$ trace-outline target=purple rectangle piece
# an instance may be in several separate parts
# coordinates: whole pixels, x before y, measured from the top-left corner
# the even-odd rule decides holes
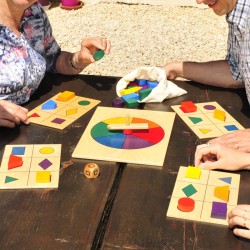
[[[66,119],[56,118],[51,121],[52,123],[61,124],[66,121],[64,120]]]
[[[211,217],[213,218],[220,219],[226,219],[227,215],[227,203],[219,202],[213,202],[212,205]]]

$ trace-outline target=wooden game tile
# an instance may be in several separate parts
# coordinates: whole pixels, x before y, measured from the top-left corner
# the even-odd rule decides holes
[[[58,114],[58,115],[71,118],[72,119],[76,119],[80,117],[86,113],[88,112],[88,110],[80,108],[75,108],[75,106],[67,105],[69,106],[66,106],[56,113]],[[69,115],[67,115],[67,111],[69,110],[73,110],[74,108],[76,109],[76,113],[73,113]]]
[[[38,172],[30,172],[29,179],[28,178],[28,183],[27,187],[30,188],[58,188],[59,182],[59,171],[51,171],[51,175],[50,182],[48,183],[37,183],[36,180],[36,173]]]
[[[214,196],[214,190],[216,186],[207,186],[206,192],[205,201],[210,202],[214,201],[219,202],[226,202]],[[230,188],[229,199],[227,203],[229,203],[227,204],[234,206],[232,205],[236,206],[238,201],[238,189],[234,189]]]
[[[192,183],[201,184],[207,184],[209,173],[209,171],[207,170],[202,169],[200,179],[192,179],[184,177],[186,176],[187,167],[181,166],[179,169],[178,175],[177,176],[177,180],[179,181]]]
[[[2,160],[0,171],[1,172],[6,172],[10,173],[17,172],[22,172],[29,171],[30,168],[31,158],[25,157],[26,158],[22,158],[23,162],[22,166],[16,168],[10,169],[8,169],[8,165],[9,157],[4,157]]]
[[[226,121],[227,123],[230,122],[236,121],[235,120],[230,114],[226,112],[225,117],[226,115],[226,117],[225,121],[224,121],[217,119],[214,118],[214,114],[212,113],[207,113],[206,116],[210,119],[212,123],[217,125],[218,124],[224,124]]]
[[[216,102],[204,102],[202,103],[195,103],[197,107],[202,113],[213,113],[215,109],[218,109],[226,112],[226,110],[222,108],[223,107]]]
[[[203,139],[208,138],[212,138],[217,137],[223,135],[223,133],[213,124],[210,125],[197,126],[193,126],[189,128],[196,134],[198,138]]]
[[[31,166],[30,171],[59,171],[60,169],[60,157],[41,157],[43,158],[37,157],[33,157],[31,162]]]
[[[102,101],[98,100],[97,100],[89,98],[77,96],[77,97],[72,100],[69,104],[72,106],[74,106],[81,109],[87,109],[88,111],[97,105]]]
[[[183,115],[179,117],[190,127],[195,126],[199,126],[211,124],[211,122],[205,114],[201,114],[193,115],[190,114],[190,115],[183,116]]]
[[[221,219],[211,218],[212,204],[212,202],[204,202],[201,216],[200,220],[204,222],[218,224],[228,226],[227,218],[225,219]],[[227,215],[231,209],[235,207],[236,206],[228,205],[227,206]]]
[[[74,119],[64,116],[62,116],[55,114],[53,115],[52,115],[46,120],[41,125],[47,126],[58,129],[63,129],[73,122],[74,120]],[[56,119],[59,119],[63,121],[61,124],[54,122],[52,122]]]
[[[12,189],[27,188],[29,172],[19,172],[7,173],[3,172],[5,173],[0,173],[0,189]]]
[[[170,107],[180,116],[190,116],[190,115],[194,116],[202,113],[197,107],[197,111],[196,112],[186,113],[184,112],[180,109],[181,105],[175,105]],[[196,103],[195,104],[196,106]]]
[[[222,132],[224,134],[230,133],[230,132],[238,130],[243,130],[244,128],[241,124],[236,121],[232,121],[232,122],[223,123],[217,124],[217,126]],[[225,127],[226,125],[227,127],[227,128]]]
[[[238,174],[226,172],[216,171],[210,171],[208,182],[208,185],[213,186],[222,186],[229,185],[230,189],[239,189],[240,181],[240,175]],[[228,183],[220,179],[226,178],[230,177],[231,177],[231,184]]]
[[[42,107],[43,104],[49,101],[49,100],[48,100],[35,108],[33,111],[37,112],[41,111],[52,114],[57,112],[61,109],[66,106],[66,102],[60,102],[55,100],[55,98],[53,98],[49,99],[55,101],[57,105],[58,106],[54,109],[50,110],[43,110]],[[31,112],[30,110],[29,114]]]
[[[179,198],[184,197],[186,196],[184,192],[183,193],[183,188],[187,187],[188,185],[192,184],[194,188],[195,188],[197,192],[190,196],[189,197],[195,200],[203,201],[205,197],[205,195],[206,185],[202,184],[195,183],[191,182],[187,182],[179,181],[177,180],[173,190],[172,197],[176,197]]]
[[[50,113],[43,111],[37,110],[33,110],[29,112],[28,113],[29,120],[31,123],[40,124],[44,122],[44,120],[45,120],[52,115],[50,114],[52,113]],[[39,116],[32,117],[30,116],[34,114],[34,113],[38,115]]]
[[[34,146],[33,153],[33,157],[60,157],[61,155],[61,144],[35,144]]]
[[[13,147],[25,147],[25,150],[24,155],[18,155],[22,157],[22,158],[31,157],[32,155],[33,149],[33,145],[6,145],[5,148],[3,156],[4,159],[5,157],[9,158],[9,155],[12,154]]]
[[[62,94],[64,92],[61,92],[57,94],[50,99],[54,100],[59,106],[63,105],[61,106],[68,105],[78,98],[79,97],[75,96],[67,101],[62,101],[58,100],[58,96]]]
[[[190,220],[194,220],[198,221],[201,216],[203,202],[199,201],[195,201],[195,207],[193,211],[189,212],[184,212],[180,211],[177,207],[179,198],[177,197],[172,197],[168,208],[167,215],[168,217],[172,217],[182,219]],[[184,195],[183,197],[185,197]]]

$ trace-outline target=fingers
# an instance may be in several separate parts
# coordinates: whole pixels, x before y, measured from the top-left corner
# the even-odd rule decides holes
[[[237,236],[245,238],[250,239],[250,230],[246,229],[242,229],[236,228],[233,230],[233,233]]]
[[[82,41],[82,46],[88,48],[92,55],[96,50],[100,49],[104,51],[106,55],[110,53],[111,46],[111,42],[109,40],[98,37],[89,37],[91,38],[87,38]]]

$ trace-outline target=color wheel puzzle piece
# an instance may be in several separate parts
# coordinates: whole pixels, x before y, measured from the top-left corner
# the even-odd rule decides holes
[[[1,165],[0,168],[0,189],[16,189],[39,188],[58,188],[59,180],[60,161],[61,155],[61,144],[27,144],[25,145],[6,145],[5,147]],[[13,153],[20,154],[21,156],[17,155],[13,155]]]
[[[69,125],[100,103],[100,100],[97,100],[79,96],[76,96],[74,92],[69,91],[65,91],[58,94],[53,97],[29,112],[28,116],[31,123],[37,124],[54,128],[59,129],[63,129]]]
[[[189,102],[182,102],[181,105],[177,105],[171,106],[172,108],[178,115],[186,124],[196,135],[199,139],[212,138],[217,137],[235,130],[241,130],[245,128],[238,122],[226,111],[216,102],[195,103]],[[194,105],[196,108],[195,110]]]
[[[240,179],[240,175],[237,174],[219,171],[212,171],[201,169],[200,179],[194,179],[186,177],[187,167],[180,166],[170,201],[167,213],[167,217],[172,218],[217,224],[228,226],[227,215],[230,210],[237,205],[238,199]]]
[[[168,145],[175,116],[175,112],[166,112],[142,110],[126,109],[102,107],[98,107],[95,112],[76,147],[72,155],[75,158],[79,158],[101,160],[120,162],[140,164],[158,166],[162,166],[163,164]],[[117,124],[126,124],[127,114],[130,118],[129,121],[130,125],[148,124],[148,129],[139,129],[109,130],[107,126]]]

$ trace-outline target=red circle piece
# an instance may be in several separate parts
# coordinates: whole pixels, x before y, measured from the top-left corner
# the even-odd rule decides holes
[[[194,210],[195,205],[195,201],[193,199],[186,197],[182,197],[184,198],[180,198],[178,201],[178,205],[177,207],[180,211],[185,212],[190,212]]]

